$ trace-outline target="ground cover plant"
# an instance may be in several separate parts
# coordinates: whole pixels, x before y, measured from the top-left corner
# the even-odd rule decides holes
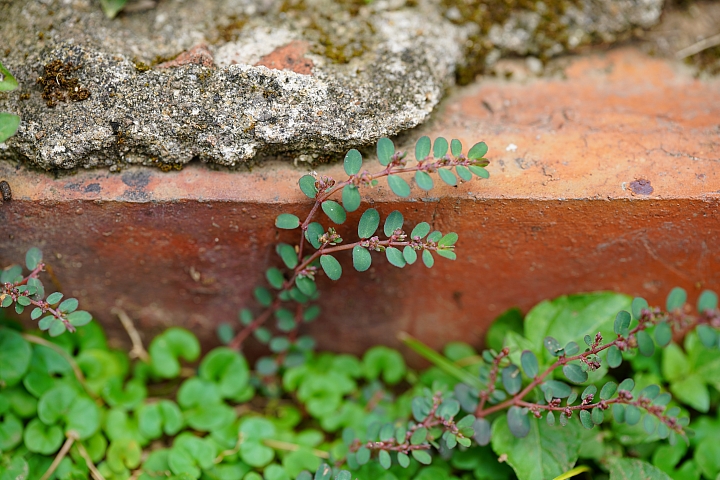
[[[374,173],[364,170],[361,153],[352,149],[343,160],[347,179],[340,181],[316,174],[302,176],[298,186],[311,201],[306,218],[281,213],[274,226],[297,234],[297,241],[277,244],[278,266],[266,271],[266,285],[254,290],[258,308],[241,309],[237,324],[222,324],[217,332],[225,344],[202,355],[193,332],[172,327],[144,346],[128,315],[116,311],[134,344],[130,353],[110,349],[102,331],[75,299],[45,292],[40,277],[45,267],[40,249],[29,249],[24,266],[9,266],[0,273],[0,306],[37,320],[38,331],[24,332],[17,323],[4,319],[0,331],[0,480],[17,479],[271,479],[450,479],[647,478],[714,479],[720,472],[717,407],[720,372],[718,296],[706,290],[699,296],[695,313],[686,305],[687,295],[681,288],[672,290],[663,309],[652,308],[642,299],[611,293],[576,295],[543,302],[523,317],[517,310],[504,313],[488,332],[486,352],[461,343],[450,344],[440,354],[400,331],[400,339],[433,365],[424,371],[410,371],[398,351],[380,345],[369,350],[362,357],[316,352],[312,338],[301,335],[302,324],[318,318],[316,277],[323,274],[336,281],[344,274],[335,255],[351,254],[354,268],[363,273],[378,255],[400,269],[420,261],[430,269],[438,256],[454,261],[457,234],[433,232],[425,221],[408,228],[400,212],[392,212],[382,225],[378,210],[365,209],[357,226],[357,240],[346,244],[333,227],[325,228],[315,216],[323,214],[336,225],[361,206],[361,191],[385,178],[392,192],[408,197],[411,186],[401,175],[411,173],[419,189],[431,190],[435,173],[447,184],[488,177],[485,143],[480,142],[463,154],[460,142],[422,137],[416,144],[413,163],[386,138],[376,145],[380,169]],[[241,351],[250,337],[267,345],[269,353],[251,367]]]

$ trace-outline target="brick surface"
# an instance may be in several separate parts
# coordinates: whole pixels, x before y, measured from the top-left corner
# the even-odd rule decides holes
[[[543,299],[576,292],[607,289],[645,296],[652,303],[660,303],[673,285],[687,288],[693,300],[702,288],[720,289],[720,252],[718,204],[720,197],[720,80],[697,81],[678,64],[652,59],[630,48],[563,60],[562,75],[551,79],[485,80],[450,94],[430,123],[395,140],[402,145],[425,134],[461,139],[467,147],[479,139],[488,142],[491,179],[471,181],[456,188],[441,186],[427,194],[415,188],[410,199],[397,200],[383,183],[368,195],[369,202],[384,215],[397,208],[410,224],[428,220],[438,229],[458,232],[457,262],[437,258],[434,269],[415,264],[400,271],[376,256],[370,272],[354,273],[349,258],[340,259],[346,275],[337,283],[321,279],[323,317],[307,329],[317,337],[321,348],[359,352],[376,343],[396,344],[395,334],[403,329],[436,347],[457,339],[480,345],[487,324],[505,309],[516,305],[525,310]],[[210,171],[197,164],[177,173],[135,168],[116,174],[91,170],[56,179],[0,163],[0,178],[10,182],[14,199],[0,206],[0,261],[20,261],[25,250],[34,244],[42,248],[53,270],[49,280],[68,295],[74,295],[105,324],[120,332],[109,312],[113,305],[124,306],[147,336],[170,324],[192,328],[207,342],[213,342],[216,324],[234,320],[239,307],[258,307],[251,299],[251,289],[263,280],[265,267],[280,264],[272,249],[276,241],[293,242],[293,236],[272,226],[277,213],[306,213],[309,203],[296,187],[296,181],[307,169],[271,161],[249,172]],[[338,231],[351,241],[359,215],[356,211]],[[319,173],[343,178],[341,165],[317,167]]]

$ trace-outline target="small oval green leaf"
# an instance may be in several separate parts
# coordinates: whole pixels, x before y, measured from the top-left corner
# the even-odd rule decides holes
[[[384,137],[378,140],[377,147],[377,153],[378,159],[381,165],[386,166],[390,164],[391,158],[395,152],[395,148],[393,142],[388,138]]]
[[[438,137],[435,141],[433,147],[433,154],[435,158],[441,158],[447,153],[448,149],[448,143],[446,139],[442,137]]]
[[[451,170],[447,169],[439,168],[438,173],[441,179],[447,184],[451,186],[457,186],[457,177],[453,174]]]
[[[398,196],[404,198],[410,196],[411,190],[409,184],[401,177],[397,175],[388,175],[387,179],[390,189]]]
[[[419,188],[426,191],[430,191],[433,188],[434,184],[432,177],[427,173],[423,171],[418,170],[415,174],[415,180]]]
[[[343,224],[346,219],[346,212],[344,208],[338,203],[334,201],[330,200],[325,200],[321,205],[322,209],[325,213],[334,223],[339,224]]]
[[[358,225],[358,236],[362,239],[368,239],[374,235],[379,225],[380,221],[380,216],[377,210],[372,208],[365,211],[361,217],[360,221]]]
[[[279,215],[276,219],[275,224],[277,228],[286,229],[292,229],[297,228],[300,224],[299,218],[295,215],[289,214],[284,213]]]
[[[354,185],[348,184],[343,188],[342,193],[342,202],[343,206],[347,212],[352,212],[358,209],[361,203],[361,196],[358,187]]]
[[[308,198],[314,199],[317,194],[317,190],[315,186],[316,180],[312,175],[304,175],[299,179],[298,183],[301,190]]]
[[[479,142],[470,149],[468,153],[468,158],[475,160],[483,158],[487,152],[488,148],[485,142]]]
[[[423,160],[430,154],[431,146],[431,139],[427,136],[422,136],[417,142],[415,148],[415,158],[419,161]]]
[[[356,175],[360,170],[362,166],[362,156],[359,151],[355,149],[351,149],[346,155],[344,161],[344,168],[345,172],[349,175]]]
[[[331,255],[321,255],[320,260],[321,266],[328,277],[332,280],[337,280],[341,277],[342,273],[342,268],[338,261]]]
[[[355,245],[352,252],[353,258],[353,265],[356,270],[361,272],[365,271],[370,268],[372,259],[369,251],[365,248],[359,245]]]

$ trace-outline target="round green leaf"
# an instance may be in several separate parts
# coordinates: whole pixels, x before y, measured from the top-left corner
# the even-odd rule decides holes
[[[718,335],[717,331],[712,327],[708,325],[703,325],[697,326],[696,331],[698,337],[703,345],[708,348],[712,348],[717,345]],[[656,327],[656,340],[658,337],[657,331],[660,326]],[[668,340],[666,344],[659,346],[664,346],[670,341]],[[659,345],[661,343],[658,341]],[[669,334],[672,336],[672,333]]]
[[[411,239],[415,239],[417,238],[421,239],[425,237],[430,231],[430,225],[426,222],[422,222],[418,224],[412,231],[410,235]]]
[[[27,251],[26,256],[26,267],[30,270],[34,270],[41,261],[42,259],[42,254],[40,250],[36,247],[32,247]]]
[[[249,368],[246,359],[236,351],[226,347],[219,347],[212,350],[205,355],[199,367],[198,373],[199,377],[214,383],[218,386],[218,390],[222,398],[231,398],[235,397],[245,388],[249,381]]]
[[[428,173],[424,171],[418,170],[415,174],[415,180],[419,188],[420,188],[426,191],[430,191],[433,188],[434,184],[432,177]]]
[[[666,310],[671,311],[681,308],[686,302],[687,298],[687,294],[685,290],[679,287],[674,287],[668,295],[666,302]]]
[[[270,267],[266,272],[266,278],[271,286],[276,289],[281,289],[285,279],[281,271],[274,267]]]
[[[7,387],[15,385],[21,381],[29,367],[32,356],[32,350],[30,345],[17,331],[4,327],[0,327],[0,383]]]
[[[313,280],[307,277],[297,277],[295,283],[299,290],[305,295],[310,296],[314,294],[317,290],[317,286]]]
[[[440,158],[444,156],[447,152],[448,148],[448,143],[446,139],[442,137],[438,137],[435,141],[433,147],[433,154],[435,158]]]
[[[633,425],[637,424],[640,420],[641,416],[641,410],[637,407],[633,405],[625,405],[625,422],[629,425]]]
[[[483,158],[487,152],[488,148],[485,142],[479,142],[470,149],[468,153],[468,158],[475,160]]]
[[[404,258],[408,265],[409,264],[414,264],[417,259],[417,253],[415,249],[414,249],[410,246],[405,246],[402,252]]]
[[[349,150],[344,159],[344,168],[345,172],[349,175],[356,175],[360,170],[362,166],[362,157],[359,151],[355,149]]]
[[[50,455],[56,452],[60,447],[63,442],[63,433],[61,429],[58,425],[54,425],[46,426],[39,418],[34,418],[29,423],[25,429],[23,436],[24,444],[29,451],[45,455]]]
[[[623,359],[621,352],[617,346],[613,345],[614,346],[608,347],[607,360],[609,367],[613,368],[617,368],[621,364]]]
[[[521,355],[521,365],[526,376],[533,380],[538,374],[539,372],[539,366],[537,358],[533,352],[529,350],[524,350]]]
[[[431,139],[427,136],[422,136],[417,142],[415,148],[415,158],[419,161],[423,160],[430,154],[431,146]]]
[[[638,348],[641,354],[648,357],[653,355],[655,351],[655,345],[653,339],[646,331],[642,330],[636,333]]]
[[[320,262],[321,266],[328,277],[332,280],[337,280],[341,277],[342,273],[342,268],[338,261],[331,255],[322,255],[320,258]]]
[[[472,172],[466,167],[461,165],[457,165],[459,166],[456,166],[456,172],[459,177],[464,181],[468,181],[472,180]]]
[[[582,368],[578,365],[573,363],[564,365],[562,370],[565,376],[572,382],[578,384],[584,383],[588,378],[588,374],[582,370]]]
[[[605,384],[602,388],[600,392],[600,400],[606,400],[610,398],[614,395],[617,390],[618,386],[615,382],[610,381]]]
[[[393,142],[388,138],[384,137],[378,140],[377,147],[377,153],[378,159],[381,165],[386,166],[390,164],[391,158],[395,152],[395,148]]]
[[[429,250],[423,250],[422,255],[422,259],[424,264],[427,268],[431,268],[434,264],[434,259],[432,255]]]
[[[356,270],[362,272],[367,270],[371,265],[371,255],[369,251],[365,248],[359,245],[355,245],[352,252],[353,260],[353,265]]]
[[[311,222],[305,232],[305,237],[314,248],[318,249],[321,245],[319,239],[319,237],[323,235],[325,231],[321,224],[317,222]]]
[[[12,413],[6,412],[1,415],[4,417],[0,423],[0,451],[4,451],[6,452],[12,450],[22,441],[23,431],[23,424],[21,420]]]
[[[507,423],[511,433],[518,438],[524,438],[529,432],[531,427],[527,412],[523,412],[522,408],[515,406],[513,406],[508,409],[507,416]]]
[[[471,171],[471,172],[479,177],[487,179],[490,177],[489,173],[485,168],[473,165],[472,165],[467,168]]]
[[[346,211],[341,205],[334,201],[330,200],[326,200],[321,205],[323,210],[326,214],[334,223],[339,224],[343,224],[346,219]]]
[[[508,394],[513,395],[518,392],[519,392],[522,386],[522,377],[519,368],[515,365],[512,364],[502,369],[501,378],[504,389],[506,390]]]
[[[672,329],[667,321],[663,321],[658,323],[655,329],[654,336],[656,341],[660,347],[665,347],[671,342],[672,338]]]
[[[290,245],[283,243],[279,243],[276,247],[276,251],[281,258],[286,267],[290,269],[294,269],[298,263],[298,259],[297,254],[294,248]]]
[[[396,210],[392,212],[387,218],[384,225],[384,232],[387,237],[389,237],[397,230],[402,228],[404,220],[402,214]]]
[[[625,405],[619,404],[618,405],[617,403],[612,405],[612,411],[614,420],[618,423],[624,423],[625,421]]]
[[[452,171],[448,169],[441,168],[437,170],[441,179],[447,184],[451,186],[457,186],[457,180],[456,176],[452,172]]]
[[[384,382],[391,385],[398,383],[404,377],[406,370],[406,366],[402,355],[397,351],[384,346],[376,346],[368,350],[363,357],[362,363],[365,376],[368,380],[374,380],[381,376]]]
[[[648,309],[649,307],[648,302],[643,298],[639,297],[635,297],[632,302],[631,306],[632,314],[633,318],[637,320],[641,317],[642,310]]]
[[[401,177],[397,175],[388,175],[387,180],[388,184],[391,189],[397,196],[404,198],[410,196],[411,190],[409,184]]]
[[[586,410],[581,410],[579,413],[580,421],[583,426],[584,427],[588,429],[593,429],[595,425],[593,421],[592,420],[592,416],[590,412]]]
[[[416,460],[420,463],[424,465],[428,465],[432,463],[432,459],[429,453],[425,450],[412,450],[411,453],[413,457]]]
[[[316,180],[312,175],[304,175],[299,179],[298,183],[301,190],[308,198],[314,199],[317,194],[317,190],[315,186]]]
[[[713,310],[717,308],[718,304],[718,297],[716,293],[709,290],[704,290],[701,294],[698,300],[697,305],[697,310],[702,313],[708,310]]]
[[[402,268],[407,264],[401,251],[394,247],[387,247],[385,251],[387,259],[391,264],[399,268]]]
[[[616,316],[614,323],[614,332],[618,335],[625,337],[627,337],[628,333],[628,329],[630,324],[631,319],[631,315],[626,311],[620,311]]]
[[[275,224],[277,228],[286,229],[292,229],[296,228],[300,225],[300,221],[298,217],[291,214],[284,213],[277,216]]]
[[[175,378],[180,372],[180,367],[179,358],[182,358],[190,362],[195,361],[198,357],[200,353],[200,346],[196,336],[187,330],[176,327],[171,327],[163,333],[154,338],[150,344],[148,351],[151,359],[151,366],[155,374],[163,378]]]
[[[4,142],[13,135],[15,134],[18,129],[20,122],[20,117],[17,115],[5,112],[0,112],[0,143]]]
[[[453,139],[450,144],[450,147],[452,155],[456,157],[460,155],[462,152],[462,143],[457,139]]]
[[[361,196],[358,187],[352,184],[348,184],[343,188],[342,193],[342,202],[343,206],[347,212],[352,212],[358,209],[361,203]]]
[[[374,208],[370,208],[364,212],[362,216],[358,225],[358,236],[362,239],[366,239],[372,237],[379,226],[380,218],[378,211]]]

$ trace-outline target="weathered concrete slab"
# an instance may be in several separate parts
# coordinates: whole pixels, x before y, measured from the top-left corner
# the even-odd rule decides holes
[[[648,27],[657,21],[664,1],[565,0],[554,2],[444,2],[440,0],[391,0],[367,3],[359,0],[162,1],[143,11],[136,11],[144,2],[129,2],[128,13],[108,21],[94,0],[26,2],[17,0],[0,4],[0,29],[3,33],[3,62],[19,78],[21,89],[0,96],[0,109],[20,114],[22,121],[18,134],[0,147],[0,159],[17,159],[47,171],[100,167],[116,170],[131,165],[157,166],[164,170],[179,169],[193,160],[233,167],[278,154],[287,154],[293,160],[321,162],[352,147],[373,144],[379,137],[396,134],[424,122],[454,81],[458,65],[466,76],[496,62],[503,55],[535,55],[543,60],[598,39],[610,42],[637,27]]]
[[[526,309],[543,299],[586,290],[608,289],[641,295],[658,304],[676,284],[689,290],[692,300],[702,288],[720,289],[720,130],[720,80],[697,81],[679,64],[649,58],[632,48],[565,60],[565,78],[504,81],[489,80],[456,91],[442,104],[433,122],[395,141],[406,144],[424,134],[462,139],[465,144],[484,139],[490,146],[490,179],[435,189],[428,196],[415,188],[409,200],[398,200],[383,184],[369,193],[369,201],[385,215],[398,208],[410,224],[431,219],[437,229],[459,233],[457,262],[437,260],[433,270],[417,265],[399,270],[377,258],[369,272],[354,274],[348,257],[343,259],[344,277],[336,284],[322,278],[320,302],[327,314],[309,327],[323,348],[360,352],[374,343],[393,343],[397,331],[405,330],[436,347],[456,338],[479,344],[490,320],[514,304]],[[274,217],[282,211],[307,212],[308,200],[296,187],[296,181],[307,169],[273,161],[248,172],[209,171],[196,165],[170,174],[136,167],[114,174],[98,169],[56,179],[31,173],[23,167],[0,162],[0,178],[10,181],[14,200],[0,206],[0,262],[17,261],[31,245],[42,247],[53,269],[52,281],[67,294],[74,295],[106,325],[119,327],[109,313],[113,305],[123,305],[148,335],[167,325],[185,325],[211,342],[216,324],[233,318],[242,306],[257,307],[250,296],[268,266],[281,264],[272,249],[276,241],[294,241],[288,233],[273,228]],[[345,239],[353,239],[359,211],[339,231]],[[320,166],[317,172],[342,178],[341,166]]]

